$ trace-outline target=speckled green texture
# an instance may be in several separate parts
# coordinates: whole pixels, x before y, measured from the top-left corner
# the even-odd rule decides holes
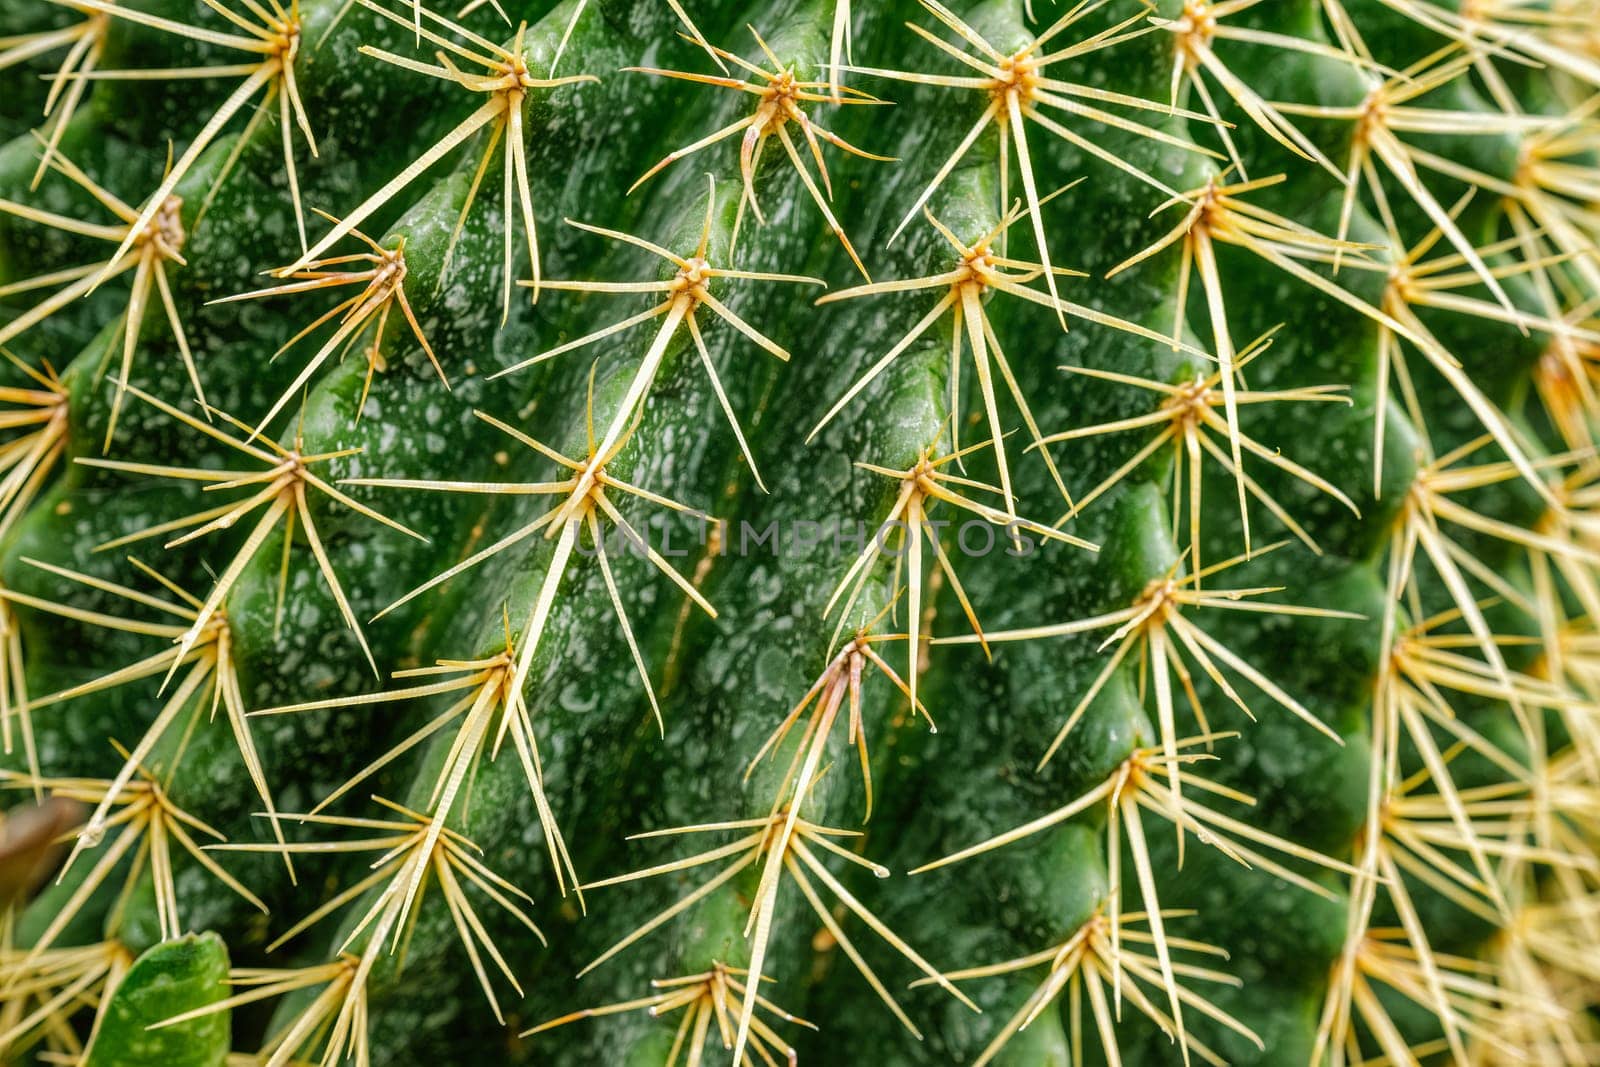
[[[137,959],[117,988],[86,1061],[92,1067],[217,1067],[224,1062],[230,1047],[230,1019],[227,1013],[205,1015],[158,1030],[147,1029],[150,1023],[191,1012],[222,1000],[227,994],[228,952],[220,936],[210,932],[167,941],[152,947]]]
[[[956,419],[968,444],[986,433],[969,362],[959,411],[949,411],[948,320],[907,351],[813,441],[816,419],[934,303],[931,290],[816,306],[812,289],[739,280],[716,293],[794,357],[784,364],[710,316],[705,339],[770,491],[756,488],[686,331],[674,336],[634,434],[609,473],[723,520],[721,553],[694,519],[631,501],[623,509],[718,610],[707,619],[641,557],[619,552],[615,576],[664,716],[659,734],[592,554],[568,567],[525,688],[549,796],[580,876],[589,883],[687,855],[684,840],[628,834],[766,815],[791,748],[746,778],[751,756],[832,657],[835,620],[822,611],[851,558],[830,540],[775,552],[751,532],[841,522],[873,529],[894,501],[894,485],[854,464],[907,467]],[[1247,468],[1321,546],[1315,554],[1252,504],[1254,544],[1289,543],[1227,571],[1227,587],[1272,587],[1266,599],[1353,614],[1339,619],[1203,611],[1205,627],[1344,738],[1338,746],[1247,686],[1252,723],[1199,671],[1193,681],[1221,741],[1206,776],[1256,799],[1219,808],[1343,862],[1364,823],[1390,534],[1419,465],[1419,433],[1391,394],[1382,485],[1372,486],[1379,324],[1247,252],[1221,248],[1230,334],[1239,344],[1285,324],[1247,376],[1251,390],[1347,385],[1351,403],[1246,407],[1243,432],[1335,483],[1355,510],[1260,462]],[[939,731],[926,732],[882,677],[864,686],[877,803],[866,824],[853,753],[837,730],[808,819],[865,833],[849,843],[893,875],[832,863],[853,894],[941,970],[980,965],[1059,945],[1112,899],[1101,809],[963,865],[912,877],[906,871],[1062,806],[1160,737],[1132,660],[1116,672],[1053,761],[1038,758],[1104,663],[1103,633],[1001,645],[929,647],[919,689]],[[533,483],[561,474],[472,414],[488,412],[569,455],[582,455],[591,371],[595,426],[607,425],[654,333],[647,326],[492,382],[489,374],[644,309],[653,297],[517,289],[503,322],[501,146],[457,236],[453,232],[489,138],[483,133],[414,180],[360,228],[388,247],[405,240],[410,300],[452,386],[446,391],[402,319],[390,319],[384,370],[357,418],[366,365],[358,352],[325,367],[271,432],[311,453],[340,452],[332,476]],[[425,893],[402,954],[382,955],[366,986],[373,1063],[665,1063],[677,1023],[633,1013],[519,1038],[528,1026],[582,1008],[648,995],[650,981],[745,962],[755,867],[580,981],[578,969],[711,873],[699,870],[562,898],[522,768],[509,748],[476,764],[450,821],[498,875],[531,895],[546,946],[476,890],[470,896],[524,995],[494,976],[504,1025],[489,1012],[444,901]],[[545,279],[665,278],[659,259],[561,222],[571,218],[686,250],[698,236],[713,176],[712,261],[728,255],[741,181],[731,140],[628,188],[657,158],[749,113],[749,97],[622,68],[713,69],[663,0],[593,0],[566,42],[559,71],[601,80],[532,93],[523,121]],[[369,855],[300,856],[296,885],[270,851],[213,853],[271,908],[265,918],[179,852],[174,863],[184,929],[216,932],[164,944],[149,877],[119,903],[120,876],[96,892],[57,944],[116,940],[144,954],[111,1001],[92,1064],[220,1063],[230,1016],[145,1035],[141,1026],[202,1004],[227,967],[308,967],[332,960],[380,890],[277,950],[267,944],[364,874]],[[382,674],[498,653],[546,580],[553,543],[533,538],[374,622],[366,621],[429,578],[542,514],[549,500],[351,487],[350,496],[426,536],[421,542],[316,500],[317,525]],[[275,106],[241,146],[242,115],[181,182],[188,236],[175,294],[211,405],[253,424],[293,380],[316,341],[273,354],[334,300],[209,301],[254,289],[298,253]],[[1239,985],[1205,992],[1262,1039],[1259,1046],[1190,1011],[1189,1027],[1231,1064],[1307,1063],[1332,970],[1346,944],[1347,877],[1301,864],[1333,897],[1314,896],[1190,840],[1181,870],[1170,830],[1147,819],[1163,907],[1195,912],[1170,930],[1222,947]],[[771,998],[819,1028],[782,1027],[806,1063],[968,1064],[1043,978],[1040,968],[964,986],[984,1013],[957,1004],[856,921],[850,936],[923,1032],[918,1042],[887,1012],[794,889],[783,887],[766,964]],[[306,208],[346,214],[473,110],[475,93],[383,63],[362,48],[430,61],[434,47],[356,2],[321,41],[342,0],[300,0],[306,42],[296,69],[319,154],[293,139]],[[173,548],[96,546],[214,503],[193,484],[66,463],[0,547],[0,587],[90,611],[127,614],[125,601],[41,571],[29,559],[160,592],[126,562],[129,552],[201,598],[233,557],[250,523]],[[1095,616],[1124,606],[1181,562],[1164,449],[1071,523],[1098,553],[1057,543],[957,560],[986,632]],[[981,94],[850,74],[893,107],[816,107],[827,128],[894,164],[828,151],[835,213],[878,281],[948,270],[949,246],[918,219],[891,243],[895,225],[985,107]],[[1043,211],[1064,299],[1170,332],[1181,259],[1171,250],[1109,280],[1106,273],[1176,224],[1155,188],[1036,130],[1029,141],[1042,190],[1085,178]],[[279,610],[281,530],[252,557],[226,607],[246,707],[255,709],[380,690],[297,531]],[[1062,366],[1181,381],[1207,360],[1168,346],[996,295],[987,312],[1045,433],[1110,423],[1148,411],[1149,395]],[[110,81],[94,88],[60,143],[77,165],[136,206],[234,81]],[[251,719],[278,809],[302,813],[455,700],[454,696]],[[1380,0],[1344,4],[1377,53],[1369,64],[1244,40],[1217,51],[1261,97],[1353,106],[1378,65],[1404,68],[1442,40]],[[70,389],[70,458],[99,456],[126,285],[113,282],[9,344],[31,366],[48,359]],[[740,270],[815,276],[837,290],[860,282],[781,150],[769,145],[755,171],[765,222],[746,214],[733,260]],[[1551,337],[1483,318],[1424,311],[1426,324],[1544,456],[1566,450],[1527,384]],[[46,774],[110,778],[160,705],[153,679],[36,711],[33,721]],[[175,766],[176,736],[151,756],[174,801],[236,843],[272,842],[226,723],[202,718]],[[821,78],[833,25],[834,0],[684,0],[708,40],[759,62],[747,22],[785,63]],[[17,606],[30,693],[53,693],[159,651],[160,642]],[[99,221],[94,203],[54,175],[30,191],[46,57],[0,72],[0,197]],[[1341,188],[1327,172],[1286,152],[1217,92],[1251,176],[1289,175],[1254,200],[1323,234],[1339,228]],[[903,26],[934,24],[914,0],[855,0],[855,61],[949,75],[967,73]],[[991,128],[941,185],[929,207],[964,241],[988,232],[1001,213],[1000,142]],[[113,458],[183,467],[233,466],[237,456],[131,398],[120,415]],[[1074,61],[1073,78],[1107,90],[1166,101],[1175,43],[1156,31]],[[0,285],[86,262],[95,242],[0,215]],[[376,775],[333,810],[372,817],[371,794],[425,810],[455,733],[448,729]],[[1222,173],[1226,160],[1083,123],[1095,144],[1183,191]],[[228,51],[113,19],[102,69],[235,62]],[[132,383],[195,411],[177,348],[158,313],[147,316]],[[547,70],[578,1],[501,0],[534,71]],[[954,4],[1000,50],[1017,49],[1059,15],[1046,0]],[[1483,432],[1443,379],[1412,360],[1435,455]],[[1142,441],[1121,435],[1054,446],[1052,455],[1079,496],[1121,467]],[[1414,892],[1439,951],[1472,956],[1494,947],[1495,930],[1421,886]],[[1243,549],[1232,478],[1213,464],[1205,477],[1203,558],[1220,562]],[[1267,0],[1231,21],[1333,46],[1321,0]],[[1518,134],[1418,138],[1506,182],[1517,178]],[[316,999],[318,987],[233,1013],[232,1048],[251,1053]],[[1020,432],[1007,443],[1021,513],[1048,524],[1063,504]],[[1039,1016],[997,1062],[1073,1064],[1065,1007]],[[1539,522],[1544,503],[1514,480],[1474,496],[1473,508],[1523,528]],[[18,944],[37,938],[85,877],[92,851],[18,917]],[[1120,1063],[1178,1063],[1167,1035],[1125,1008]],[[1463,539],[1466,551],[1532,598],[1524,552],[1489,537]],[[71,21],[38,0],[0,0],[0,34]],[[1505,703],[1479,699],[1458,709],[1464,722],[1518,746]],[[1484,245],[1505,236],[1502,208],[1480,194],[1459,224]],[[221,29],[199,0],[116,0],[127,7]],[[1494,105],[1465,74],[1428,102],[1488,116]],[[851,621],[868,623],[901,592],[885,569],[868,585]],[[957,598],[942,582],[931,605],[936,635],[966,632]],[[1522,70],[1529,111],[1559,113],[1556,78]],[[1305,119],[1308,136],[1342,162],[1350,124]],[[1358,206],[1349,235],[1391,258],[1382,221]],[[1213,347],[1198,281],[1183,312],[1191,345]],[[1140,120],[1215,147],[1205,123],[1142,111]],[[1437,1019],[1393,1005],[1410,1044],[1440,1037]],[[1384,276],[1345,268],[1335,282],[1376,304]],[[1140,12],[1115,2],[1071,31],[1078,39]],[[487,6],[463,22],[493,42],[513,34]],[[1415,240],[1430,227],[1420,208],[1397,204],[1399,227]],[[1504,607],[1507,633],[1537,634],[1537,619]],[[1465,186],[1431,173],[1429,187],[1449,206]],[[1037,255],[1025,223],[1012,228],[1010,255]],[[1519,308],[1539,306],[1529,280],[1506,280]],[[291,839],[336,838],[346,830],[290,827]],[[965,475],[993,481],[993,459],[977,454]],[[24,291],[0,297],[5,318],[31,305]],[[1442,587],[1406,611],[1450,606]],[[1535,670],[1532,645],[1507,657]],[[1180,701],[1181,735],[1200,728]],[[1460,781],[1497,781],[1476,764]],[[903,671],[903,641],[883,653]]]

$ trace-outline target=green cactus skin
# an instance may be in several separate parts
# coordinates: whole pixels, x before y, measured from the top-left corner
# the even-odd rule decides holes
[[[163,942],[144,953],[118,985],[87,1062],[124,1065],[165,1063],[210,1064],[223,1061],[230,1045],[229,1016],[225,1013],[204,1013],[190,1020],[157,1030],[147,1030],[150,1019],[168,1019],[199,1010],[223,998],[228,967],[227,949],[218,935],[207,933]]]
[[[108,861],[122,823],[78,840],[62,876],[8,916],[0,960],[0,1056],[17,1063],[372,1064],[802,1062],[1277,1065],[1599,1063],[1594,926],[1600,528],[1595,519],[1600,57],[1593,0],[1474,4],[1413,0],[1103,3],[792,0],[509,0],[464,11],[403,0],[0,0],[0,377],[1,418],[0,649],[8,804],[52,791],[92,807],[148,735],[130,790],[189,833]],[[21,329],[54,286],[29,284],[111,255],[116,197],[138,212],[263,55],[235,45],[275,17],[294,27],[293,81],[270,77],[176,177],[181,246],[162,268],[209,409],[201,407],[156,282],[126,343],[132,268]],[[927,498],[959,590],[928,542],[835,600],[861,544],[904,504],[900,474],[955,447],[974,446],[940,483],[1001,513]],[[135,537],[266,485],[203,486],[274,463],[267,442],[309,457],[329,487],[249,541],[270,500],[191,541]],[[761,86],[756,67],[792,72],[831,181],[810,189],[776,135],[741,162],[741,131],[677,158],[770,99],[726,87],[722,67]],[[564,533],[577,510],[478,560],[567,498],[543,489],[625,430],[606,495],[664,559]],[[926,191],[930,215],[1028,286],[982,293],[987,357],[948,310],[829,419],[823,417],[939,303],[959,253],[913,206]],[[760,277],[711,277],[690,329],[666,315],[564,348],[682,293],[580,283],[672,281],[678,268],[618,233]],[[355,212],[358,231],[404,259],[403,288],[291,288],[373,246],[323,236]],[[1004,99],[926,34],[984,62],[1087,46],[1046,63],[1018,139]],[[173,650],[215,587],[231,669],[115,672]],[[1139,448],[1177,420],[1144,420],[1172,390],[1209,375],[1207,452]],[[827,673],[861,633],[860,741],[843,722],[768,738],[812,686],[851,717],[848,671]],[[1206,733],[1182,796],[1238,822],[1173,833],[1162,744]],[[1194,574],[1203,589],[1247,594],[1061,635],[1033,631],[1121,612]],[[340,324],[335,304],[375,292],[383,323],[300,378]],[[1044,817],[1138,766],[1125,791],[956,864],[933,863]],[[491,52],[518,82],[519,151],[478,65]],[[1086,954],[981,976],[959,974],[1065,946]],[[1113,998],[1104,937],[1115,914],[1127,969]],[[1027,550],[1007,540],[1001,482],[1013,489]],[[837,844],[784,836],[786,804]],[[850,293],[871,281],[936,277],[927,287]],[[277,820],[240,755],[246,728]],[[789,122],[795,159],[818,177],[812,144]],[[537,224],[538,282],[533,281],[522,187]],[[1232,373],[1239,438],[1230,440],[1222,381]],[[72,165],[110,194],[99,204],[63,170]],[[681,863],[754,833],[762,845]],[[1158,898],[1164,938],[1137,915]]]

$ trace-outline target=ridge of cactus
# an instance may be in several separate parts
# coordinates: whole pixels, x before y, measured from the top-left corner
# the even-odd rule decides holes
[[[765,0],[0,0],[0,927],[0,1061],[116,1065],[833,1063],[1565,1067],[1600,1062],[1600,94],[1600,7],[1592,0]]]

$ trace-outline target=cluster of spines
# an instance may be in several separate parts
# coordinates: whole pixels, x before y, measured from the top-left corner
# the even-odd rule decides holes
[[[1004,55],[952,12],[931,0],[926,8],[960,43],[940,42],[951,55],[968,46],[978,54],[962,60],[983,78],[928,76],[852,67],[841,62],[849,24],[847,13],[835,22],[835,42],[827,80],[797,82],[769,52],[775,71],[763,71],[719,50],[694,31],[713,58],[745,67],[770,82],[767,88],[742,86],[760,98],[751,120],[721,132],[747,131],[740,208],[756,205],[748,154],[758,151],[766,136],[777,135],[833,230],[854,259],[854,249],[826,205],[784,129],[790,120],[804,131],[821,167],[821,151],[799,103],[871,101],[841,84],[841,73],[884,76],[991,93],[993,103],[961,147],[964,153],[989,122],[1002,131],[1002,188],[1009,189],[1010,145],[1014,144],[1026,203],[1010,204],[1002,191],[1002,222],[994,231],[972,244],[931,220],[958,253],[950,270],[941,276],[869,284],[823,300],[931,287],[947,291],[904,341],[882,357],[823,419],[824,425],[948,311],[952,316],[951,395],[958,395],[963,352],[969,350],[983,399],[1000,485],[964,482],[969,491],[994,493],[1004,506],[977,505],[964,494],[938,490],[936,442],[917,468],[875,470],[902,483],[896,506],[920,533],[922,508],[931,499],[971,511],[988,521],[1048,530],[1018,517],[992,375],[998,369],[1074,516],[1087,501],[1074,502],[1056,471],[1049,446],[1089,434],[1086,430],[1046,435],[1035,425],[984,309],[983,294],[992,289],[1083,319],[1163,343],[1170,338],[1154,330],[1060,299],[1057,279],[1069,273],[1051,265],[1041,197],[1025,133],[1027,119],[1096,155],[1088,142],[1038,111],[1041,104],[1136,135],[1158,136],[1130,120],[1110,121],[1095,107],[1062,104],[1078,95],[1199,122],[1217,130],[1220,145],[1232,160],[1239,180],[1221,176],[1185,193],[1138,174],[1171,197],[1166,206],[1185,209],[1184,220],[1134,261],[1181,246],[1180,327],[1169,340],[1189,355],[1216,360],[1219,369],[1187,386],[1125,380],[1169,397],[1150,418],[1091,431],[1161,427],[1148,452],[1170,441],[1188,461],[1188,489],[1171,514],[1188,509],[1190,568],[1144,590],[1132,606],[1096,618],[986,635],[964,594],[960,595],[974,634],[952,640],[984,643],[1110,630],[1114,648],[1101,682],[1136,648],[1158,712],[1159,744],[1129,760],[1112,780],[1026,829],[1037,829],[1107,800],[1112,814],[1108,855],[1116,863],[1118,834],[1125,832],[1137,865],[1145,912],[1123,916],[1114,896],[1105,913],[1051,952],[1051,984],[1087,984],[1098,1024],[1103,1024],[1097,974],[1119,990],[1124,966],[1130,979],[1140,979],[1161,988],[1156,1000],[1133,1001],[1189,1052],[1211,1058],[1206,1047],[1188,1036],[1181,1008],[1186,1004],[1225,1024],[1236,1024],[1177,980],[1137,812],[1142,805],[1179,826],[1308,888],[1319,886],[1229,837],[1230,832],[1298,858],[1343,871],[1354,880],[1351,936],[1336,972],[1321,1037],[1339,1061],[1361,1057],[1356,1019],[1392,1062],[1417,1055],[1399,1037],[1370,988],[1378,981],[1422,1004],[1440,1017],[1445,1048],[1463,1058],[1468,1041],[1502,1044],[1493,1035],[1500,1015],[1527,1003],[1523,993],[1495,992],[1428,946],[1405,902],[1400,856],[1419,842],[1467,856],[1469,866],[1455,866],[1448,876],[1467,900],[1482,898],[1509,930],[1515,929],[1502,883],[1533,868],[1580,871],[1576,890],[1570,878],[1551,877],[1551,885],[1580,896],[1557,903],[1579,910],[1592,862],[1560,827],[1557,783],[1581,792],[1583,766],[1594,757],[1583,747],[1590,740],[1575,714],[1572,755],[1549,751],[1541,712],[1567,712],[1595,691],[1594,644],[1586,639],[1582,617],[1593,617],[1595,546],[1584,489],[1593,460],[1582,427],[1594,412],[1580,401],[1579,416],[1557,407],[1548,413],[1573,450],[1550,458],[1536,456],[1523,433],[1503,417],[1416,312],[1430,307],[1548,335],[1576,396],[1593,373],[1580,353],[1600,338],[1584,324],[1590,308],[1567,297],[1593,269],[1592,219],[1571,210],[1569,197],[1586,195],[1556,160],[1572,152],[1571,140],[1532,152],[1527,172],[1511,185],[1410,147],[1401,133],[1517,133],[1532,136],[1560,122],[1513,113],[1486,123],[1477,115],[1409,105],[1426,91],[1478,71],[1503,106],[1509,92],[1492,72],[1494,49],[1540,60],[1574,78],[1592,77],[1592,70],[1560,50],[1566,22],[1533,29],[1516,23],[1514,6],[1468,19],[1407,2],[1392,5],[1451,42],[1421,65],[1398,73],[1379,66],[1356,31],[1356,22],[1331,2],[1325,6],[1338,48],[1233,24],[1253,3],[1186,4],[1178,19],[1132,18],[1074,45],[1040,56],[1039,49],[1100,8],[1083,4],[1058,20],[1018,54]],[[1175,680],[1201,724],[1206,722],[1187,660],[1244,709],[1227,674],[1243,677],[1277,703],[1325,732],[1332,733],[1283,689],[1184,616],[1184,609],[1260,610],[1277,615],[1338,613],[1278,605],[1251,606],[1268,589],[1202,589],[1227,564],[1202,566],[1198,469],[1202,449],[1236,482],[1247,555],[1261,555],[1249,542],[1247,495],[1269,509],[1293,534],[1313,545],[1309,536],[1244,470],[1245,450],[1354,508],[1332,485],[1287,458],[1256,445],[1238,426],[1237,409],[1242,403],[1336,399],[1327,389],[1262,394],[1242,387],[1239,376],[1259,347],[1237,348],[1228,332],[1225,287],[1215,248],[1229,244],[1259,258],[1371,320],[1380,332],[1380,411],[1392,371],[1405,397],[1407,413],[1417,428],[1427,424],[1402,356],[1407,348],[1419,353],[1458,393],[1482,424],[1487,437],[1429,460],[1419,470],[1400,508],[1389,548],[1388,612],[1372,723],[1374,757],[1369,824],[1356,848],[1354,867],[1249,828],[1184,796],[1181,786],[1222,792],[1184,768],[1197,757],[1185,753],[1224,739],[1211,732],[1184,739],[1176,727]],[[670,282],[545,281],[541,276],[522,143],[522,101],[529,92],[585,80],[587,76],[536,78],[526,67],[520,29],[508,50],[464,30],[457,23],[413,4],[418,36],[461,59],[484,64],[486,72],[464,75],[443,53],[437,68],[382,53],[376,57],[487,94],[489,101],[323,238],[309,247],[302,232],[302,257],[278,273],[320,287],[334,283],[319,273],[328,264],[327,252],[428,167],[486,126],[492,141],[473,179],[474,194],[498,140],[506,138],[504,183],[520,205],[535,298],[541,289],[660,292],[667,298],[653,311],[530,359],[538,361],[654,317],[661,326],[611,423],[598,435],[591,417],[588,455],[580,461],[562,456],[504,425],[505,431],[573,471],[571,479],[546,485],[459,485],[395,480],[386,483],[403,489],[553,494],[562,502],[514,539],[542,531],[557,544],[540,594],[514,649],[509,624],[503,661],[441,661],[440,673],[467,671],[470,706],[427,813],[403,812],[414,824],[383,871],[407,888],[367,918],[380,932],[368,936],[368,952],[404,925],[408,911],[430,873],[447,882],[464,846],[445,825],[454,795],[486,743],[498,704],[495,748],[509,733],[527,767],[530,786],[539,795],[539,767],[526,710],[518,706],[543,623],[547,618],[580,529],[597,536],[601,515],[625,527],[628,521],[605,499],[605,489],[680,506],[606,474],[605,467],[627,445],[631,428],[678,326],[686,327],[709,373],[752,471],[753,458],[718,379],[693,314],[704,306],[780,358],[788,354],[710,294],[714,278],[804,283],[813,279],[716,268],[709,260],[714,188],[699,248],[684,256],[616,231],[600,231],[631,243],[642,244],[678,268]],[[701,860],[741,857],[718,878],[759,862],[759,889],[752,907],[750,973],[741,981],[726,963],[694,980],[743,991],[737,1013],[727,1014],[726,1006],[700,1011],[694,1029],[702,1036],[715,1019],[726,1042],[742,1057],[747,1041],[775,1042],[770,1030],[755,1030],[766,935],[780,882],[787,873],[815,907],[830,931],[847,943],[808,881],[813,876],[839,892],[844,903],[926,971],[950,988],[950,982],[861,907],[808,846],[857,860],[831,840],[842,833],[807,821],[800,812],[821,772],[828,738],[847,698],[850,741],[861,746],[864,774],[869,774],[858,682],[865,663],[886,672],[921,711],[917,695],[921,572],[914,549],[907,581],[911,630],[905,636],[877,632],[884,613],[850,640],[778,730],[776,742],[812,707],[788,770],[765,816],[687,829],[746,830],[746,852],[725,848],[655,870],[677,870]],[[110,273],[136,267],[118,393],[134,388],[126,383],[144,303],[153,284],[165,302],[180,349],[189,356],[161,266],[182,248],[163,230],[160,213],[210,140],[257,93],[277,94],[286,139],[292,117],[310,135],[292,67],[299,47],[298,9],[273,6],[261,23],[233,16],[253,44],[244,50],[265,57],[221,71],[246,77],[139,212],[105,203],[128,223],[121,233],[89,233],[81,223],[78,232],[121,239],[116,255],[65,282],[103,282]],[[305,504],[310,485],[377,520],[378,515],[306,470],[310,463],[340,457],[302,455],[299,447],[253,446],[282,402],[243,440],[153,398],[148,401],[197,430],[252,456],[264,465],[260,472],[168,471],[151,465],[120,464],[133,473],[199,478],[223,487],[253,490],[245,500],[193,517],[198,533],[234,523],[264,506],[254,536],[204,600],[172,589],[189,606],[141,604],[188,612],[190,626],[172,634],[176,649],[157,658],[172,676],[201,646],[225,643],[207,625],[221,616],[231,581],[279,521],[300,522],[351,628],[360,635]],[[1289,153],[1306,157],[1344,185],[1339,231],[1330,237],[1252,203],[1249,197],[1280,178],[1251,178],[1206,79],[1224,91],[1234,106]],[[1346,64],[1374,82],[1371,95],[1357,107],[1316,109],[1262,99],[1218,57],[1214,45],[1227,40],[1284,48]],[[1173,86],[1187,86],[1204,103],[1204,114],[1161,103],[1116,97],[1050,78],[1043,68],[1156,31],[1176,36]],[[161,790],[142,760],[209,679],[213,704],[226,706],[242,748],[249,731],[231,697],[223,659],[201,662],[101,797],[79,847],[92,846],[110,823],[111,806],[130,804],[135,778],[149,778],[152,798]],[[1455,223],[1467,198],[1447,209],[1419,176],[1419,169],[1443,173],[1504,196],[1512,237],[1477,247]],[[1519,721],[1533,767],[1471,735],[1451,709],[1451,690],[1504,702]],[[1474,583],[1536,616],[1543,678],[1512,671],[1502,649],[1510,640],[1492,629]],[[1538,529],[1525,530],[1456,503],[1451,495],[1522,478],[1548,503]],[[380,261],[361,296],[353,298],[336,340],[322,348],[297,386],[347,338],[358,338],[371,317],[397,299],[424,344],[405,300],[402,278],[387,281]],[[1531,597],[1478,563],[1450,535],[1452,527],[1526,553],[1545,590]],[[1464,748],[1488,753],[1526,786],[1526,794],[1482,796],[1456,786],[1448,765]],[[357,1021],[365,1017],[362,967],[347,984],[336,1011],[338,1040],[327,1045],[328,1058],[358,1049]],[[1355,125],[1351,154],[1344,167],[1331,160],[1293,120],[1347,121]],[[130,19],[226,48],[246,39],[130,13],[128,8],[86,0],[77,5],[96,15]],[[1210,352],[1197,350],[1180,338],[1190,274],[1196,274],[1210,313]],[[11,494],[7,521],[25,507],[53,460],[52,448],[18,449],[17,469],[26,471]],[[1397,182],[1434,230],[1412,247],[1405,246],[1385,190]],[[1364,187],[1387,236],[1386,246],[1348,240],[1346,227]],[[1370,303],[1311,268],[1385,274],[1382,301]],[[1003,252],[1006,229],[1025,218],[1031,219],[1040,260],[1012,259]],[[1526,311],[1513,306],[1501,283],[1531,274],[1547,299],[1543,311]],[[1153,962],[1119,948],[1122,921],[1146,923]],[[907,639],[913,660],[902,678],[871,647],[882,640]],[[88,81],[89,34],[60,36],[72,47],[69,86]],[[1387,892],[1403,923],[1397,933],[1370,928],[1372,899]],[[649,691],[647,673],[604,556],[599,558],[624,631]],[[151,800],[151,814],[132,819],[140,827],[181,827],[188,818]],[[509,304],[513,269],[511,196],[505,206],[503,302]],[[1406,778],[1395,738],[1403,732],[1423,756],[1424,771]],[[1473,466],[1465,461],[1491,441],[1507,458]],[[1046,760],[1096,694],[1093,687],[1061,728]],[[45,164],[74,173],[52,140],[45,144]],[[1575,1027],[1568,1015],[1549,1010],[1548,998],[1535,1002],[1553,1026]],[[477,962],[472,933],[482,928],[456,910],[461,933]],[[1582,611],[1575,625],[1564,611],[1558,589],[1578,599]],[[301,220],[292,150],[285,141],[285,165]],[[940,184],[962,153],[946,166],[911,211],[910,219]],[[899,1012],[886,988],[863,962],[863,974]],[[1443,614],[1428,612],[1440,588],[1452,606]],[[931,545],[952,587],[960,587],[950,562]],[[1458,295],[1458,290],[1484,285],[1493,301]],[[1452,731],[1452,747],[1439,751],[1432,729]],[[372,255],[387,263],[400,251],[372,245]],[[1424,260],[1442,240],[1455,249],[1435,260]],[[47,701],[26,701],[17,706],[25,732],[29,709]],[[275,989],[294,980],[240,979]],[[554,863],[561,836],[546,822]],[[963,456],[952,419],[950,456]],[[47,225],[70,221],[14,212]],[[376,367],[381,319],[368,360]],[[1205,428],[1221,437],[1228,451],[1204,436]],[[39,406],[40,400],[18,394],[17,404]],[[116,684],[127,672],[110,674],[101,684]],[[711,610],[688,582],[683,590]],[[1403,628],[1400,613],[1423,621]],[[1425,573],[1439,584],[1419,591]],[[362,1],[390,19],[401,15]],[[485,972],[478,968],[486,993],[494,998]],[[149,260],[126,260],[136,247]],[[1450,637],[1432,636],[1435,627],[1450,629]],[[858,571],[845,573],[842,592]]]

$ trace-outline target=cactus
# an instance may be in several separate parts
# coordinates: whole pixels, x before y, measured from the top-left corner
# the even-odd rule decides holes
[[[820,1063],[1597,1064],[1600,707],[1600,248],[1600,10],[1589,0],[1083,0],[775,0],[471,0],[0,0],[0,405],[0,707],[8,817],[0,1040],[7,1063]]]

